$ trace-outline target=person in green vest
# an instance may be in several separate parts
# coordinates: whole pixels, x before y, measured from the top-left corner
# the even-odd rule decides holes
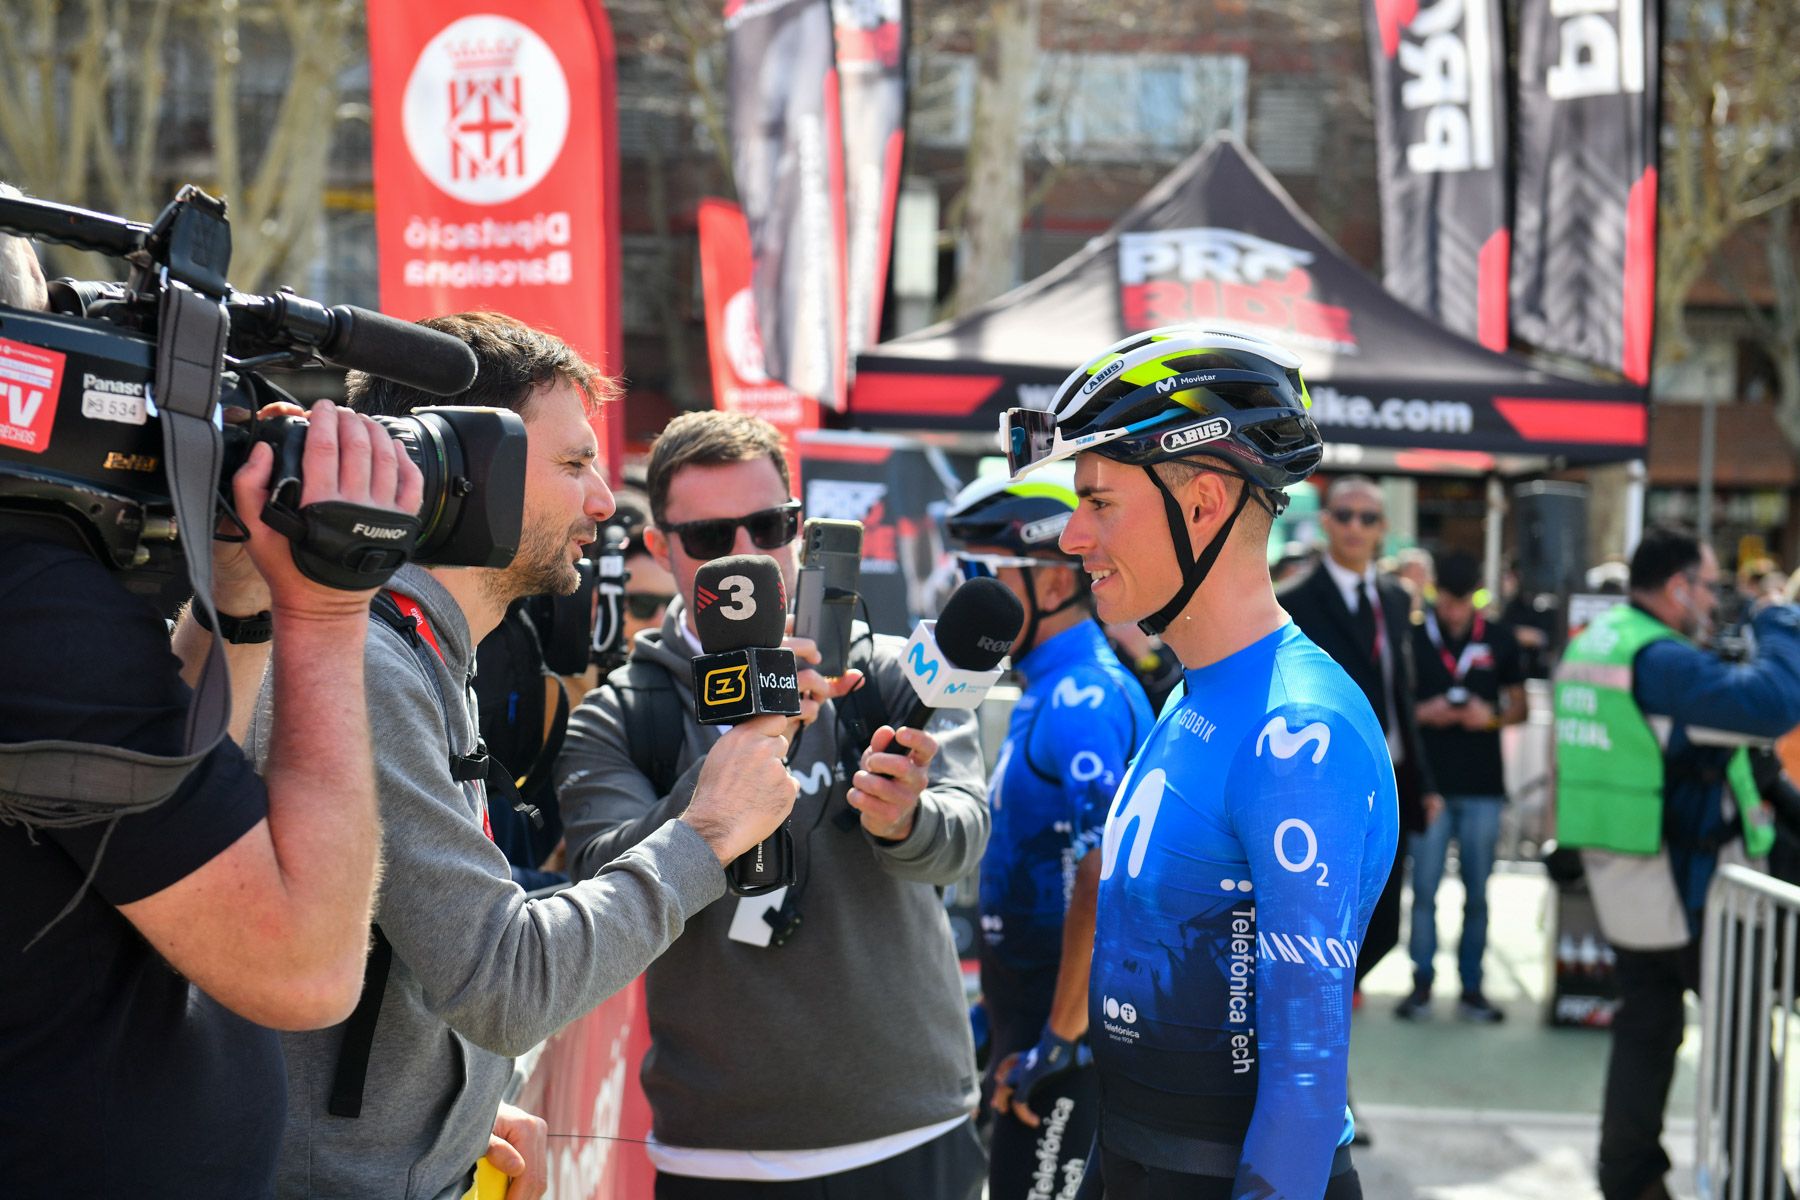
[[[1747,662],[1729,664],[1707,651],[1720,571],[1712,548],[1679,528],[1648,529],[1630,561],[1629,601],[1592,622],[1570,645],[1556,673],[1557,842],[1579,849],[1602,930],[1616,952],[1618,994],[1602,1110],[1599,1176],[1605,1200],[1655,1200],[1669,1195],[1663,1178],[1671,1163],[1661,1145],[1662,1118],[1684,1028],[1683,993],[1698,986],[1701,913],[1718,862],[1754,860],[1768,852],[1773,828],[1756,792],[1744,751],[1746,742],[1777,737],[1800,724],[1800,608],[1767,602],[1753,614],[1756,654]]]

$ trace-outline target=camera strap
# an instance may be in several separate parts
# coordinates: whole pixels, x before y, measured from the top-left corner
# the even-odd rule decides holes
[[[70,828],[109,821],[162,804],[225,734],[230,714],[229,681],[220,639],[213,638],[188,711],[182,755],[162,756],[85,742],[47,740],[0,745],[0,817],[40,828]],[[223,306],[171,281],[164,292],[154,394],[164,436],[165,471],[179,531],[205,531],[209,541],[214,519],[214,491],[222,455],[220,434],[210,421],[222,371],[227,323]],[[212,616],[210,554],[184,554],[196,603]]]
[[[185,720],[184,753],[168,757],[86,742],[48,740],[0,745],[0,820],[36,828],[71,828],[108,823],[86,878],[62,910],[33,937],[32,943],[74,910],[88,890],[118,819],[147,811],[165,802],[226,734],[231,709],[229,677],[220,638],[214,636]],[[219,392],[228,325],[224,306],[164,277],[154,392],[164,440],[164,467],[178,531],[190,537],[189,553],[184,556],[195,602],[218,625],[211,599],[211,539],[215,520],[214,497],[222,460],[221,434],[211,421]]]

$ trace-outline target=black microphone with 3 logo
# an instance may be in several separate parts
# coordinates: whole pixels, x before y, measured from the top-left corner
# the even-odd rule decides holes
[[[762,555],[738,555],[713,560],[700,567],[695,577],[694,624],[703,650],[692,662],[697,719],[703,724],[733,724],[764,714],[798,717],[801,705],[794,652],[780,646],[786,625],[786,596],[780,569],[772,558]],[[791,832],[785,823],[774,835],[731,863],[726,872],[731,892],[743,896],[761,895],[794,883],[794,852]]]

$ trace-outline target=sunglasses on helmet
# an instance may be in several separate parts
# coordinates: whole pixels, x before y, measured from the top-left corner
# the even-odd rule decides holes
[[[1240,383],[1274,387],[1280,382],[1263,373],[1210,367],[1159,380],[1130,392],[1080,424],[1095,431],[1066,439],[1056,416],[1045,409],[1010,408],[1001,417],[1001,437],[1010,469],[1016,477],[1049,463],[1078,454],[1104,444],[1178,422],[1192,422],[1212,415],[1186,408],[1177,400],[1172,408],[1170,398],[1182,392],[1224,384]],[[1072,425],[1084,414],[1073,412],[1065,414],[1065,422]]]
[[[800,501],[792,500],[783,505],[733,518],[709,519],[662,526],[665,534],[678,538],[685,553],[692,558],[705,561],[729,554],[736,541],[736,531],[741,527],[747,531],[755,547],[761,550],[774,550],[789,544],[798,535],[802,507]]]

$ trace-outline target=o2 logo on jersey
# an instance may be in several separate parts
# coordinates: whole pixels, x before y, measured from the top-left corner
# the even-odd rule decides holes
[[[1091,782],[1107,774],[1104,762],[1099,755],[1090,750],[1083,750],[1076,753],[1070,761],[1067,769],[1070,777],[1077,782]]]
[[[1127,1001],[1123,1002],[1111,996],[1105,996],[1102,1003],[1105,1014],[1109,1020],[1122,1021],[1127,1024],[1136,1024],[1138,1017],[1138,1012],[1134,1005]]]
[[[1128,878],[1136,878],[1140,872],[1166,788],[1166,771],[1158,768],[1146,773],[1122,807],[1117,798],[1107,820],[1102,849],[1102,882],[1111,877],[1117,865],[1118,854],[1128,829],[1134,829],[1127,868]]]
[[[1281,822],[1276,828],[1273,839],[1273,847],[1277,860],[1284,869],[1293,873],[1303,873],[1316,866],[1320,872],[1315,884],[1320,887],[1327,887],[1328,865],[1318,860],[1318,839],[1313,829],[1306,821],[1296,818],[1290,818]],[[1304,848],[1304,854],[1297,859],[1288,853],[1292,838],[1288,835],[1298,832]]]
[[[1084,687],[1078,687],[1072,678],[1064,677],[1058,684],[1053,694],[1053,708],[1063,708],[1086,707],[1092,709],[1099,709],[1105,700],[1105,693],[1100,686],[1091,684]]]
[[[1314,764],[1322,762],[1329,746],[1331,731],[1325,723],[1315,721],[1296,731],[1289,730],[1285,717],[1277,715],[1271,718],[1258,735],[1255,754],[1261,758],[1266,744],[1276,759],[1291,760],[1309,744],[1317,745],[1311,757]]]

